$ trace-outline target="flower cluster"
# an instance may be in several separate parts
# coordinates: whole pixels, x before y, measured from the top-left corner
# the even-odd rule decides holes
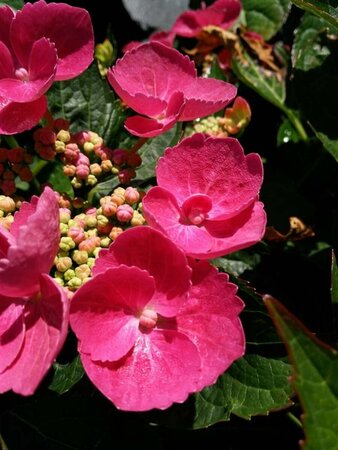
[[[69,132],[69,123],[63,119],[50,120],[48,126],[37,128],[33,136],[35,143],[35,149],[41,158],[49,161],[58,158],[64,166],[64,174],[71,178],[71,183],[75,189],[79,189],[85,185],[90,186],[94,186],[102,178],[109,175],[116,175],[121,183],[126,184],[136,175],[135,168],[141,164],[141,158],[137,153],[126,149],[111,149],[105,145],[104,141],[97,133],[90,131],[82,131],[75,133]]]
[[[0,56],[1,60],[0,79],[0,134],[14,134],[31,128],[36,125],[46,111],[47,106],[45,94],[54,81],[65,80],[78,76],[88,67],[92,60],[94,40],[90,16],[84,9],[72,7],[66,4],[47,3],[43,0],[40,0],[34,4],[27,3],[16,15],[9,6],[0,7]]]
[[[265,229],[266,217],[259,195],[263,174],[262,162],[257,154],[245,155],[237,139],[197,133],[166,149],[156,166],[157,186],[150,188],[146,195],[131,186],[117,188],[109,195],[103,196],[96,206],[78,196],[72,201],[46,187],[40,197],[33,197],[30,203],[24,202],[14,216],[15,203],[0,197],[1,217],[9,217],[0,232],[0,391],[13,390],[24,395],[32,394],[57,355],[66,337],[69,311],[71,327],[78,339],[78,349],[85,371],[98,389],[120,409],[138,411],[167,407],[212,384],[245,350],[245,338],[239,315],[245,305],[236,295],[237,287],[229,281],[229,277],[212,266],[209,260],[256,243],[262,238]],[[44,94],[54,80],[68,79],[81,73],[91,61],[92,35],[90,20],[83,10],[39,0],[35,5],[26,4],[16,16],[7,8],[0,9],[0,19],[6,26],[0,32],[0,48],[6,65],[0,71],[0,117],[6,116],[2,132],[17,132],[33,126],[45,109]],[[147,138],[156,136],[171,128],[176,122],[190,121],[209,116],[226,107],[236,94],[236,87],[223,81],[198,76],[194,63],[176,50],[154,38],[151,42],[132,48],[107,73],[108,80],[123,102],[139,114],[126,119],[125,127],[132,134]],[[59,158],[75,189],[93,185],[105,174],[117,174],[121,184],[128,184],[141,160],[135,150],[113,149],[106,147],[101,137],[92,131],[70,132],[67,121],[58,119],[34,132],[35,150],[47,161]],[[240,3],[236,0],[217,0],[212,7],[182,14],[174,26],[175,33],[185,36],[197,36],[205,25],[213,23],[226,28],[238,18]],[[9,110],[23,107],[31,109],[24,124],[14,126]],[[235,134],[243,125],[236,115],[237,103],[224,118],[230,120]]]
[[[120,187],[114,190],[112,194],[101,198],[99,208],[92,207],[79,214],[73,215],[69,204],[65,206],[63,198],[60,202],[64,205],[59,209],[61,238],[59,245],[59,250],[55,259],[54,264],[56,270],[54,276],[57,282],[71,291],[75,291],[92,276],[92,268],[101,249],[106,248],[127,228],[142,225],[146,222],[142,214],[140,201],[143,194],[133,187],[124,188]]]

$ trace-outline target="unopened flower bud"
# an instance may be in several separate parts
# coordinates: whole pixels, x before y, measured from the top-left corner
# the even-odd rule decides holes
[[[8,160],[12,163],[18,163],[23,161],[24,155],[24,149],[19,147],[15,148],[14,148],[8,151],[8,156],[7,154]]]
[[[59,140],[56,140],[55,145],[55,149],[56,153],[64,153],[66,149],[66,146],[64,142]]]
[[[76,172],[76,166],[74,165],[70,165],[68,164],[63,167],[63,171],[66,176],[71,177],[75,176]]]
[[[123,233],[123,229],[119,227],[113,227],[109,235],[110,239],[114,241],[119,235]]]
[[[29,167],[25,166],[18,171],[18,175],[21,180],[24,181],[29,182],[33,179],[33,175],[32,172]]]
[[[132,152],[130,153],[128,153],[127,159],[127,163],[130,167],[135,168],[140,166],[142,162],[142,158],[141,157],[138,153]]]
[[[78,277],[75,276],[69,280],[67,284],[68,287],[72,289],[78,289],[82,284],[82,280]]]
[[[90,173],[90,171],[89,166],[82,164],[78,164],[76,168],[76,174],[77,178],[82,179],[86,179]]]
[[[85,223],[88,228],[95,228],[97,225],[97,219],[95,215],[89,214],[90,215],[86,215],[85,219]]]
[[[111,171],[113,166],[112,162],[109,160],[106,160],[102,161],[100,166],[103,172],[107,172],[106,173]]]
[[[124,204],[118,207],[116,212],[116,216],[119,221],[123,223],[129,222],[132,219],[134,210],[133,209],[130,205]]]
[[[102,215],[98,215],[97,217],[97,221],[98,225],[103,227],[109,223],[109,219],[106,216]]]
[[[110,202],[105,204],[101,207],[103,215],[107,217],[111,217],[115,215],[116,214],[117,206],[113,201]]]
[[[64,272],[64,279],[67,281],[71,280],[75,275],[75,271],[72,269],[68,269],[68,270]]]
[[[15,182],[12,180],[5,180],[0,183],[0,188],[6,196],[7,195],[13,195],[16,190]]]
[[[67,224],[71,217],[71,211],[67,208],[60,208],[59,210],[59,214],[60,222]]]
[[[82,250],[86,251],[89,254],[93,253],[96,247],[100,246],[100,238],[96,237],[89,237],[81,242],[79,245],[79,249]]]
[[[60,286],[63,287],[65,284],[63,279],[62,278],[54,277],[55,282]]]
[[[69,128],[69,121],[66,121],[68,120],[61,118],[57,118],[59,119],[55,119],[53,123],[53,127],[57,130],[68,130]]]
[[[56,153],[53,147],[47,146],[45,146],[38,149],[36,148],[38,152],[40,157],[48,161],[52,161],[55,157]]]
[[[134,169],[131,168],[120,170],[118,176],[120,183],[125,184],[129,183],[133,177],[134,178],[136,175],[136,173]]]
[[[57,270],[61,272],[65,272],[66,271],[72,267],[72,262],[71,258],[67,257],[62,257],[64,258],[59,258],[55,265],[56,265]]]
[[[14,200],[10,197],[2,195],[0,195],[0,209],[5,212],[7,213],[12,212],[15,210],[15,204]]]
[[[101,247],[96,247],[93,253],[94,257],[96,258],[98,257],[101,250]]]
[[[131,225],[134,226],[139,226],[144,224],[145,223],[145,219],[138,211],[134,211],[133,216],[133,218],[131,220]]]
[[[86,264],[88,260],[88,254],[86,251],[82,250],[74,250],[72,257],[73,260],[78,264]]]
[[[76,143],[68,143],[65,148],[64,155],[62,156],[66,159],[67,163],[72,163],[76,162],[79,156],[80,152],[80,150]]]
[[[95,163],[90,165],[90,173],[96,177],[101,175],[102,174],[102,170],[101,166],[97,163]]]
[[[76,177],[74,177],[71,181],[72,186],[76,189],[80,189],[82,186],[82,180],[81,180]]]
[[[43,145],[50,146],[54,144],[56,139],[56,135],[51,128],[46,127],[44,128],[40,128],[35,131],[33,135],[34,140],[37,141],[41,142]]]
[[[60,227],[59,225],[60,230],[60,234],[64,236],[66,236],[68,231],[68,225],[64,223],[60,222]]]
[[[85,142],[83,146],[84,152],[85,150],[86,154],[88,154],[92,153],[94,150],[94,144],[91,142]]]
[[[68,143],[71,139],[71,138],[70,134],[68,130],[63,130],[63,129],[59,131],[56,137],[57,137],[57,140],[62,141],[64,143]]]
[[[105,237],[101,239],[101,247],[104,248],[108,248],[111,242],[111,239],[109,237]]]
[[[73,227],[69,228],[67,233],[68,237],[72,238],[73,241],[77,244],[78,244],[84,240],[85,238],[85,233],[83,229],[84,228],[76,227]]]
[[[75,247],[75,243],[71,237],[67,236],[68,237],[61,237],[60,243],[59,244],[59,248],[64,251],[67,252],[74,248]]]
[[[127,187],[127,188],[125,191],[125,198],[126,202],[132,205],[138,202],[140,198],[140,195],[136,188],[131,187]]]
[[[92,186],[96,185],[98,181],[96,177],[96,176],[92,175],[94,174],[89,174],[86,181],[87,185]]]
[[[82,280],[85,278],[89,277],[91,275],[91,271],[88,265],[86,264],[82,264],[75,268],[75,271],[76,277],[80,278]]]
[[[126,161],[127,157],[127,153],[125,150],[121,149],[115,149],[114,151],[113,149],[112,159],[115,164],[119,166],[120,166]]]
[[[96,259],[92,257],[90,257],[89,259],[88,257],[87,264],[90,269],[92,269],[93,268],[95,263]]]

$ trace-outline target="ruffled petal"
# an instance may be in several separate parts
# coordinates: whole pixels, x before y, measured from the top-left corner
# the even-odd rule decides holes
[[[38,40],[43,37],[47,38],[56,45],[58,57],[58,62],[56,76],[55,80],[64,80],[73,78],[79,75],[89,66],[93,59],[94,41],[92,24],[88,12],[84,9],[71,6],[64,3],[51,3],[47,4],[44,0],[40,0],[34,4],[26,3],[22,10],[17,13],[11,27],[11,39],[14,50],[22,66],[27,67],[29,62],[29,56],[34,43]]]
[[[40,279],[41,285],[41,299],[33,298],[25,303],[25,338],[21,350],[14,361],[4,372],[0,374],[0,392],[5,392],[11,390],[22,395],[29,395],[33,394],[51,366],[62,347],[67,335],[68,325],[68,311],[69,301],[64,290],[54,282],[54,281],[49,275],[43,274]]]
[[[79,340],[79,351],[89,355],[93,361],[116,361],[126,355],[133,346],[139,333],[139,315],[153,296],[155,288],[154,280],[147,272],[136,267],[121,266],[117,268],[113,268],[97,275],[86,283],[74,296],[71,303],[70,320],[72,328]]]
[[[103,364],[93,362],[88,355],[81,354],[82,363],[88,376],[98,389],[115,404],[117,408],[128,411],[146,411],[154,408],[165,409],[175,402],[183,403],[191,392],[195,392],[200,375],[200,359],[195,345],[185,336],[173,330],[161,330],[153,331],[149,334],[141,334],[137,340],[134,349],[122,359],[116,362]]]
[[[129,229],[122,233],[110,247],[109,250],[103,253],[97,258],[94,270],[95,275],[103,272],[111,267],[117,267],[123,264],[129,266],[135,266],[147,271],[154,278],[156,287],[156,294],[151,303],[155,308],[157,312],[168,317],[175,315],[184,299],[187,292],[190,286],[190,278],[191,270],[182,251],[173,243],[161,233],[149,227],[144,226]]]
[[[245,350],[245,338],[242,326],[238,316],[245,304],[235,295],[238,287],[228,281],[228,275],[219,273],[213,268],[206,272],[205,266],[201,272],[198,266],[202,264],[197,262],[196,269],[199,273],[193,286],[186,301],[176,319],[177,330],[188,337],[197,347],[201,360],[201,374],[198,388],[199,390],[215,382],[220,375],[237,359],[243,355]]]
[[[12,102],[5,98],[0,96],[0,134],[9,135],[20,133],[34,127],[44,115],[47,109],[47,102],[45,96],[43,96],[33,102],[23,103]]]
[[[48,273],[52,265],[58,249],[59,241],[59,209],[55,194],[49,187],[46,187],[38,200],[35,213],[28,217],[26,224],[21,226],[18,232],[16,241],[8,250],[6,259],[0,260],[0,286],[2,294],[8,296],[18,296],[32,295],[37,291],[39,284],[39,278],[42,273]]]
[[[1,374],[16,358],[23,344],[25,331],[23,308],[24,302],[20,299],[16,299],[0,296],[0,377],[1,379]]]
[[[3,96],[14,102],[24,103],[31,102],[38,99],[47,91],[54,81],[57,65],[57,53],[54,44],[43,38],[34,43],[31,51],[27,75],[27,80],[22,80],[15,78],[10,78],[0,79],[0,96]]]

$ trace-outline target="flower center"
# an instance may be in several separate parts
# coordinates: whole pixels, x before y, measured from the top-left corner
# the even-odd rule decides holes
[[[16,78],[22,81],[28,81],[29,79],[29,75],[26,69],[21,67],[15,71],[15,74]]]
[[[208,218],[208,213],[212,207],[212,201],[208,195],[200,194],[194,194],[185,200],[182,206],[182,211],[185,222],[194,225],[198,226],[202,225],[205,219]]]
[[[145,308],[142,312],[139,318],[139,326],[148,330],[149,330],[153,329],[156,325],[157,324],[158,316],[155,310]]]

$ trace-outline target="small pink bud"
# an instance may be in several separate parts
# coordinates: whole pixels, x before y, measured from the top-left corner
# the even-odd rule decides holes
[[[75,163],[79,157],[80,151],[79,147],[74,143],[71,143],[67,144],[64,152],[63,155],[67,163]]]
[[[96,207],[91,207],[85,210],[85,212],[86,216],[91,215],[96,215],[97,209]]]
[[[83,250],[90,254],[94,252],[95,248],[100,246],[100,238],[98,237],[91,237],[87,239],[86,239],[79,244],[79,248],[81,251]]]
[[[142,158],[141,157],[138,153],[132,152],[133,153],[129,153],[127,159],[127,163],[130,167],[134,168],[140,166],[142,162]]]
[[[121,149],[115,149],[114,151],[113,149],[113,154],[112,159],[114,163],[120,166],[121,165],[127,160],[127,153],[125,150]]]
[[[67,233],[68,237],[71,237],[76,244],[78,244],[83,241],[85,240],[85,233],[83,229],[78,227],[70,227]]]
[[[130,205],[124,204],[118,207],[116,212],[116,216],[119,221],[123,223],[129,222],[132,219],[134,210],[133,209]]]
[[[125,191],[125,198],[126,202],[132,205],[138,202],[140,198],[140,195],[136,188],[131,187],[127,187]]]
[[[76,166],[76,176],[80,179],[86,179],[90,173],[90,171],[89,166],[82,164],[80,164]]]
[[[112,160],[113,158],[113,150],[107,147],[97,147],[95,151],[96,154],[102,161],[107,160]]]

